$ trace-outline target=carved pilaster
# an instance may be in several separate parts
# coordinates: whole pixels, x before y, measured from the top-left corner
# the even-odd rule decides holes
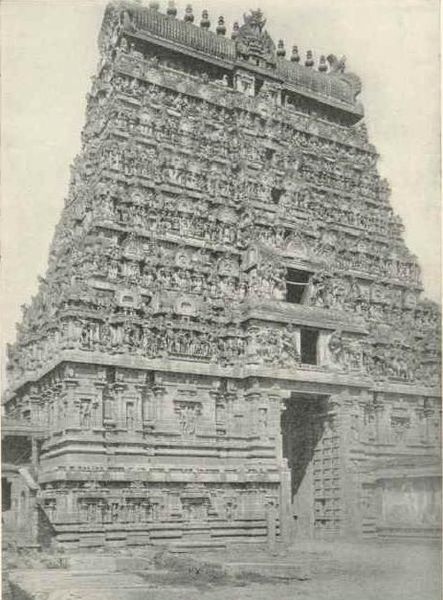
[[[375,417],[376,442],[380,444],[384,444],[389,443],[389,418],[385,396],[380,392],[374,392],[373,405]]]
[[[163,419],[166,413],[165,400],[167,392],[166,386],[156,383],[152,388],[152,403],[151,407],[153,418],[153,420],[159,419]]]
[[[116,425],[120,428],[125,427],[125,423],[126,417],[124,404],[123,399],[123,392],[128,388],[121,378],[120,381],[115,382],[113,385],[114,402],[115,410],[114,408],[115,419]]]
[[[426,443],[439,447],[441,440],[441,410],[437,404],[430,398],[426,398],[424,402],[424,412],[426,423]]]
[[[244,397],[247,407],[248,414],[249,420],[249,434],[253,436],[259,435],[259,429],[258,406],[261,396],[261,392],[257,389],[245,391]]]
[[[105,425],[105,419],[104,396],[104,390],[106,385],[104,381],[95,381],[94,384],[96,391],[94,403],[95,407],[94,414],[94,427],[101,427]]]
[[[114,384],[109,384],[107,385],[103,385],[102,390],[103,416],[103,426],[108,427],[115,425],[116,413],[116,402]]]
[[[67,428],[72,427],[79,427],[79,416],[78,405],[76,402],[76,391],[79,387],[79,383],[75,376],[74,371],[68,367],[65,372],[64,386],[65,390],[67,406],[66,408],[67,416]]]
[[[153,426],[155,420],[154,403],[154,395],[153,390],[146,385],[138,385],[135,387],[139,390],[141,401],[141,411],[143,427],[144,426],[150,427]]]
[[[42,400],[40,395],[36,386],[32,386],[30,390],[29,396],[29,400],[31,408],[31,415],[32,421],[38,425],[46,425],[43,419],[43,411]]]

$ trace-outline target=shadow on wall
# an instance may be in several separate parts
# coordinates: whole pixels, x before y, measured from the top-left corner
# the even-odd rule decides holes
[[[291,471],[291,484],[292,498],[296,495],[305,476],[307,469],[312,462],[315,450],[323,435],[325,428],[325,423],[328,418],[327,409],[329,400],[325,397],[320,398],[316,397],[300,398],[293,396],[287,403],[287,407],[282,416],[283,448],[283,456],[288,459],[288,464]]]

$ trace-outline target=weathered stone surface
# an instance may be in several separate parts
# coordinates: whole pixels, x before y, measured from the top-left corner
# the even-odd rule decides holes
[[[53,537],[61,546],[86,548],[172,544],[175,548],[222,547],[234,541],[276,542],[293,536],[432,535],[438,529],[439,505],[438,469],[420,470],[438,456],[440,418],[439,391],[439,308],[421,297],[420,268],[402,238],[403,226],[389,204],[389,185],[377,174],[377,153],[368,141],[359,101],[360,81],[332,54],[314,70],[309,56],[304,66],[285,58],[284,44],[273,42],[260,11],[253,11],[227,40],[223,18],[212,33],[205,17],[198,28],[188,10],[186,22],[136,4],[116,2],[107,7],[100,35],[101,62],[88,99],[82,151],[74,161],[68,198],[50,250],[48,270],[29,306],[24,306],[16,343],[9,348],[9,389],[4,406],[8,418],[29,424],[36,486],[33,490],[19,471],[12,475],[11,529],[29,510],[36,515],[33,536],[43,544]],[[28,432],[23,427],[10,430],[10,437]],[[415,464],[404,474],[404,459]],[[5,437],[8,452],[14,445]]]

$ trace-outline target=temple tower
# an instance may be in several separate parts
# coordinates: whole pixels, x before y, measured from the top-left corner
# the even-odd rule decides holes
[[[377,174],[377,153],[367,138],[359,96],[362,83],[336,56],[300,59],[296,46],[288,59],[283,41],[273,43],[261,11],[253,11],[227,35],[224,19],[195,18],[189,6],[181,19],[173,5],[163,14],[153,6],[114,1],[106,9],[99,37],[101,60],[88,99],[81,154],[74,160],[69,194],[51,247],[47,273],[18,326],[17,342],[9,348],[9,387],[4,408],[10,419],[25,420],[44,432],[34,473],[36,503],[59,544],[84,546],[162,543],[215,546],[237,541],[291,540],[295,536],[431,535],[438,529],[439,360],[439,309],[421,296],[420,268],[403,241],[403,226],[389,204],[389,185]]]

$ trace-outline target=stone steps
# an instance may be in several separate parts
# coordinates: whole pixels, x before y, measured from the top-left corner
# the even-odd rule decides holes
[[[72,572],[81,572],[85,573],[99,571],[101,572],[112,573],[124,571],[147,571],[152,569],[152,564],[149,559],[135,556],[127,557],[123,556],[105,555],[101,556],[96,554],[75,554],[66,558],[66,566]]]
[[[172,553],[183,553],[196,551],[203,550],[213,550],[226,549],[226,543],[221,541],[217,541],[213,540],[209,541],[205,541],[185,541],[177,542],[172,545],[168,546],[168,551]]]

